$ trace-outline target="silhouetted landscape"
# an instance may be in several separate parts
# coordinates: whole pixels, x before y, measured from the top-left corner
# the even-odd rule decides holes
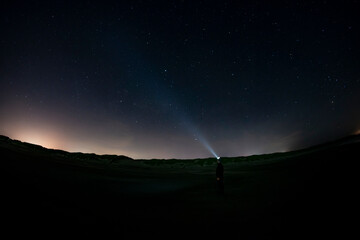
[[[0,224],[3,239],[55,239],[138,239],[145,240],[162,238],[187,240],[302,239],[356,239],[358,210],[358,162],[360,155],[360,1],[211,1],[2,1],[0,5],[1,27],[0,62],[0,153],[2,176]]]
[[[175,236],[217,236],[231,235],[243,239],[302,238],[336,236],[344,238],[356,228],[350,217],[354,213],[357,193],[356,171],[360,153],[360,135],[355,135],[310,148],[291,152],[222,159],[225,170],[225,195],[218,195],[216,191],[215,174],[216,162],[215,158],[187,160],[134,160],[125,156],[86,154],[47,149],[39,146],[14,140],[4,136],[0,136],[0,149],[3,168],[3,205],[5,224],[5,229],[15,229],[16,233],[40,232],[50,230],[54,233],[76,233],[91,234],[95,232],[120,236],[157,236],[169,233]]]

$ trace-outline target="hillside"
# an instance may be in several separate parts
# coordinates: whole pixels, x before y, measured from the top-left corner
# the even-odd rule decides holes
[[[312,236],[316,237],[335,236],[343,237],[352,232],[354,224],[348,217],[355,210],[356,196],[356,163],[360,155],[360,136],[356,135],[310,148],[292,152],[222,159],[225,170],[225,196],[217,196],[214,176],[216,164],[215,159],[175,160],[133,160],[124,156],[85,154],[46,149],[40,146],[9,139],[4,136],[0,136],[0,151],[3,168],[4,198],[6,229],[19,228],[35,233],[39,233],[39,227],[54,231],[83,233],[102,232],[133,236],[165,235],[169,232],[187,236],[191,233],[206,236],[229,234],[247,239],[260,238],[270,239],[282,237],[291,239]]]

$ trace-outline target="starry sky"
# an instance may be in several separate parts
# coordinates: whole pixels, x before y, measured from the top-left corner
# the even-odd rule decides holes
[[[74,152],[88,152],[125,155],[138,159],[165,158],[179,158],[183,159],[212,157],[211,149],[219,156],[239,156],[295,150],[355,133],[360,133],[360,50],[359,46],[360,6],[359,1],[265,1],[170,1],[163,1],[24,1],[4,1],[0,7],[1,31],[0,48],[0,134],[20,140]]]

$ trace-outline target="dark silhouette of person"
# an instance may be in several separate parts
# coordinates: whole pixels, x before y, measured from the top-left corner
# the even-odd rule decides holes
[[[217,161],[216,176],[218,192],[220,194],[224,194],[224,168],[221,162],[220,158],[218,158]]]

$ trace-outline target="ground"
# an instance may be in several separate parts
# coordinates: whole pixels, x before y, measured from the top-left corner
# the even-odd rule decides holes
[[[340,140],[300,151],[238,158],[223,158],[225,178],[225,195],[217,195],[215,173],[216,159],[176,160],[134,160],[121,156],[84,154],[50,150],[2,137],[0,139],[0,150],[3,168],[3,210],[4,228],[15,234],[64,233],[94,236],[93,234],[141,237],[174,235],[188,237],[238,236],[243,239],[287,239],[317,237],[349,237],[356,229],[350,215],[355,215],[356,191],[356,162],[360,156],[360,136],[352,136]]]

